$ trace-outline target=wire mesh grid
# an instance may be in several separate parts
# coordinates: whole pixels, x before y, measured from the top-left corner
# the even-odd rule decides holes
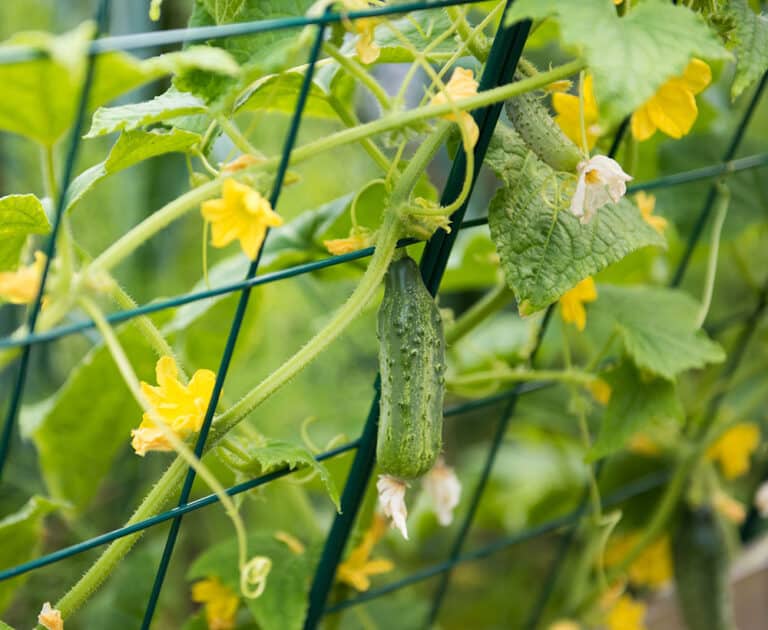
[[[355,455],[342,493],[341,508],[331,527],[311,587],[305,629],[317,628],[324,615],[356,606],[433,577],[439,577],[425,627],[437,620],[454,566],[488,557],[508,547],[555,531],[566,530],[525,626],[537,627],[573,538],[576,524],[586,511],[586,495],[574,511],[467,552],[463,548],[519,397],[552,385],[548,382],[522,383],[506,391],[445,409],[446,417],[498,405],[502,407],[482,470],[445,561],[428,566],[401,579],[342,601],[328,603],[333,580],[374,466],[379,387],[359,438],[315,456],[319,462],[353,451]],[[96,16],[98,28],[90,44],[87,69],[80,96],[77,115],[58,187],[65,192],[71,181],[84,124],[89,92],[99,55],[111,51],[126,51],[165,45],[208,41],[232,36],[316,26],[316,33],[270,196],[271,206],[276,207],[294,146],[327,26],[340,21],[385,16],[458,5],[471,5],[481,0],[441,0],[405,3],[340,14],[329,8],[321,15],[116,36],[99,36],[108,31],[110,0],[100,0]],[[374,252],[372,247],[257,276],[263,245],[243,280],[111,313],[105,318],[112,324],[208,298],[238,292],[240,296],[222,355],[213,394],[194,450],[198,457],[203,454],[218,399],[228,370],[252,288],[368,257]],[[1,582],[169,521],[171,525],[141,626],[149,629],[184,515],[220,501],[215,494],[189,500],[195,473],[189,468],[176,507],[0,572]],[[25,335],[0,338],[0,348],[21,348],[16,378],[0,435],[0,476],[5,465],[25,387],[32,347],[93,328],[96,322],[87,319],[38,333],[34,332],[67,198],[66,192],[57,198],[51,235],[46,246],[46,263],[36,297],[29,310]],[[631,186],[627,192],[659,189],[717,177],[768,165],[768,152],[734,159],[768,80],[768,73],[760,81],[719,163],[705,167],[668,175]],[[498,29],[478,89],[486,90],[511,82],[531,26],[527,21]],[[469,197],[450,218],[456,228],[449,234],[438,232],[427,243],[419,266],[426,286],[434,296],[437,292],[458,232],[487,224],[487,218],[464,220]],[[765,309],[768,298],[768,286],[760,293],[753,309],[722,325],[743,324],[743,329],[721,374],[724,380],[734,372]],[[672,277],[672,287],[680,283],[713,208],[716,190],[712,185]],[[501,111],[501,102],[472,112],[481,132],[475,147],[473,185]],[[637,479],[603,500],[608,507],[661,486],[669,479],[663,471]],[[457,199],[465,176],[466,158],[460,149],[453,163],[440,202],[446,206]],[[230,487],[225,492],[232,497],[293,473],[286,467]],[[22,48],[0,54],[0,64],[32,59],[40,53]],[[535,357],[550,320],[551,306],[543,320],[531,358]],[[626,120],[617,131],[609,155],[615,155],[628,125]],[[715,414],[723,397],[714,397],[708,413]],[[399,241],[398,248],[416,242],[412,239]]]

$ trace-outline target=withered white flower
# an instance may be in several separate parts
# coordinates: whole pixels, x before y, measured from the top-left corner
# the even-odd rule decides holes
[[[441,456],[430,471],[424,477],[422,481],[424,489],[429,496],[434,508],[437,519],[441,526],[449,526],[453,519],[453,510],[459,503],[461,492],[461,485],[452,467],[446,465],[444,460]]]
[[[407,515],[407,510],[405,502],[405,492],[407,488],[407,483],[389,475],[380,475],[377,482],[377,487],[380,505],[384,515],[392,519],[392,523],[400,532],[405,539],[408,540],[408,535],[406,523]]]
[[[577,168],[578,178],[576,189],[571,202],[570,211],[576,216],[580,218],[581,223],[586,224],[591,220],[599,208],[611,202],[618,202],[626,192],[626,182],[632,180],[631,176],[624,172],[619,164],[614,160],[606,156],[598,155],[580,163]]]
[[[754,504],[762,518],[768,518],[768,482],[763,482],[759,487],[755,495]]]

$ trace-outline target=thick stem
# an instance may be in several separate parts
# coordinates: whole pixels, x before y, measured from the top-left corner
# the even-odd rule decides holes
[[[450,345],[454,344],[488,317],[502,308],[512,300],[514,295],[506,283],[502,282],[495,287],[475,303],[454,322],[452,326],[448,327],[445,333],[446,343]]]

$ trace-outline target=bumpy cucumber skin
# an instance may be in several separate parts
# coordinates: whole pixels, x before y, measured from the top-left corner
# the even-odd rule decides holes
[[[506,102],[505,107],[508,117],[523,140],[536,155],[555,170],[569,172],[574,172],[582,158],[581,154],[577,146],[565,135],[540,101],[540,97],[534,92],[529,92],[516,97]],[[523,78],[518,74],[517,79]]]
[[[384,297],[378,313],[379,363],[381,380],[380,416],[378,429],[377,458],[381,472],[401,479],[413,479],[421,476],[432,468],[441,450],[442,438],[445,356],[445,341],[441,316],[433,298],[424,286],[419,269],[414,260],[406,256],[391,263],[385,279]]]
[[[714,510],[708,506],[696,508],[685,506],[673,537],[672,551],[678,601],[688,630],[735,630],[732,611],[728,576],[729,561],[726,536]]]

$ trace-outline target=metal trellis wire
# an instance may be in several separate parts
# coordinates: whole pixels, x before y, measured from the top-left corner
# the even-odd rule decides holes
[[[324,615],[350,608],[435,576],[440,576],[426,624],[431,625],[438,617],[454,566],[484,558],[520,542],[568,528],[555,554],[546,581],[529,617],[528,628],[538,627],[562,564],[574,539],[576,527],[586,510],[584,498],[572,512],[497,540],[467,553],[463,549],[519,397],[552,385],[546,382],[520,384],[506,391],[445,409],[445,416],[456,416],[479,409],[502,406],[486,460],[447,559],[410,575],[346,600],[328,604],[332,583],[373,470],[378,412],[378,380],[372,405],[359,438],[316,456],[318,462],[356,451],[341,498],[342,512],[335,517],[311,586],[305,630],[316,629]],[[31,347],[94,328],[90,319],[35,333],[37,321],[79,147],[94,70],[100,53],[213,40],[232,36],[311,26],[318,27],[270,196],[271,207],[276,207],[298,132],[327,25],[344,20],[409,13],[415,11],[476,3],[482,0],[439,0],[398,4],[342,14],[328,10],[317,15],[109,37],[94,37],[89,47],[89,56],[55,209],[51,235],[46,247],[47,258],[37,295],[29,310],[25,334],[0,339],[0,348],[18,348],[20,356],[17,375],[0,437],[0,478],[7,458],[28,372]],[[212,397],[194,450],[198,456],[202,454],[244,316],[251,288],[371,256],[373,248],[309,262],[257,276],[263,247],[242,281],[181,295],[110,314],[106,319],[113,324],[196,301],[236,292],[241,292],[216,377]],[[220,501],[214,494],[189,501],[195,472],[189,469],[176,507],[143,520],[0,571],[1,582],[171,520],[171,525],[145,612],[142,628],[149,629],[184,515]],[[768,79],[766,73],[755,90],[721,163],[657,178],[631,187],[628,192],[657,189],[718,177],[768,165],[768,152],[734,159]],[[530,28],[529,21],[498,29],[480,83],[481,92],[511,81]],[[426,286],[434,296],[437,292],[458,231],[486,224],[487,218],[464,220],[468,199],[451,217],[455,229],[449,234],[438,232],[426,245],[420,266]],[[768,287],[762,290],[753,309],[734,318],[745,325],[720,378],[726,382],[733,374],[766,307]],[[501,110],[501,103],[473,112],[481,133],[474,152],[473,186]],[[715,194],[712,186],[691,233],[671,284],[678,286],[712,209]],[[605,500],[606,507],[663,485],[669,476],[664,472],[635,480]],[[460,148],[453,163],[440,203],[447,206],[458,197],[465,175],[466,157]],[[237,495],[293,473],[286,467],[227,488],[228,495]],[[41,53],[21,47],[0,54],[0,65],[36,58]],[[98,32],[107,31],[109,0],[100,0],[97,15]],[[531,358],[533,362],[553,311],[550,307],[542,323]],[[625,120],[617,132],[609,155],[615,155],[629,122]],[[715,415],[723,397],[716,395],[706,413]],[[399,247],[414,242],[401,241]]]

